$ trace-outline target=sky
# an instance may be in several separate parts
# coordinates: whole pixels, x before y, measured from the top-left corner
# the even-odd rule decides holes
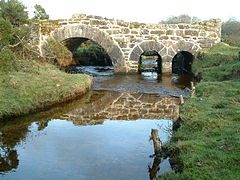
[[[102,16],[103,17],[118,19],[128,21],[134,21],[148,23],[158,23],[162,20],[170,16],[177,16],[181,14],[187,14],[191,16],[196,16],[201,19],[205,20],[213,18],[219,18],[223,21],[227,21],[230,17],[234,17],[240,20],[240,15],[239,8],[240,0],[230,0],[226,1],[216,0],[200,0],[196,1],[192,0],[145,0],[147,1],[139,0],[20,0],[28,9],[30,16],[33,16],[34,6],[36,4],[40,4],[46,11],[50,15],[50,19],[67,19],[71,18],[74,13]]]

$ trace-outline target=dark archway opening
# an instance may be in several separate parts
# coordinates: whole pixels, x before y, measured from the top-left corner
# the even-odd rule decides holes
[[[172,73],[179,74],[192,74],[192,65],[194,58],[194,56],[190,53],[186,51],[180,51],[182,52],[178,52],[174,57],[172,63]]]
[[[74,61],[76,62],[76,65],[80,66],[112,66],[112,62],[109,56],[105,50],[97,43],[96,42],[86,38],[70,38],[65,40],[64,39],[63,43],[72,53]]]
[[[155,72],[159,74],[163,73],[162,72],[162,59],[160,55],[159,55],[157,51],[153,50],[154,51],[144,51],[141,55],[139,60],[138,71],[139,73],[146,72]]]

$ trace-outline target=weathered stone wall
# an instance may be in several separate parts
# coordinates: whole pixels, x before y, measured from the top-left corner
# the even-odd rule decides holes
[[[63,20],[41,21],[39,47],[42,54],[44,54],[44,46],[46,46],[46,39],[51,36],[60,41],[63,41],[69,38],[74,38],[78,37],[83,38],[87,38],[95,41],[105,49],[111,58],[116,72],[136,72],[138,67],[138,63],[140,56],[144,51],[155,50],[161,55],[163,62],[162,66],[163,68],[163,72],[171,72],[171,65],[173,57],[180,51],[188,51],[194,55],[199,51],[209,48],[220,42],[221,34],[221,22],[217,19],[191,24],[150,24],[134,22],[127,22],[119,20],[109,19],[97,16],[89,16],[81,14],[75,14],[72,19]]]

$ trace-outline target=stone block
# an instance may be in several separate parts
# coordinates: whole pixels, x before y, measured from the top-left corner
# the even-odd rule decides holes
[[[177,36],[173,37],[170,37],[170,39],[176,41],[180,40],[180,37],[175,37]]]
[[[152,30],[151,29],[150,34],[155,34],[161,36],[161,35],[165,35],[165,31],[161,30]]]
[[[130,55],[130,60],[133,61],[138,61],[140,57],[143,52],[141,48],[138,46],[136,46],[133,50]]]
[[[119,29],[112,29],[112,34],[121,34],[121,30]]]
[[[149,30],[147,29],[141,29],[140,32],[141,35],[144,35],[149,34]]]
[[[124,57],[122,52],[118,46],[114,45],[111,51],[109,52],[108,53],[108,54],[110,57],[113,63],[114,64],[118,64],[123,65],[124,63]]]
[[[118,42],[120,44],[126,44],[125,38],[114,38],[114,40]]]
[[[131,31],[127,28],[122,28],[121,31],[122,34],[129,34],[130,32]]]
[[[162,43],[167,47],[169,47],[173,45],[173,41],[166,41]]]
[[[131,22],[130,24],[130,28],[142,28],[146,26],[146,24],[144,23],[135,22]]]
[[[166,35],[174,35],[175,33],[175,31],[173,30],[167,30],[166,33]]]
[[[130,43],[128,44],[129,48],[133,48],[136,44],[134,43]]]
[[[183,30],[176,30],[176,34],[177,36],[181,36],[181,38],[184,34]]]
[[[117,25],[125,27],[128,27],[129,26],[129,22],[125,22],[120,20],[117,20]]]
[[[169,38],[169,36],[163,36],[165,35],[161,36],[160,35],[159,40],[168,40]]]
[[[122,48],[127,48],[127,44],[125,43],[121,44],[118,45]]]
[[[198,36],[199,32],[196,30],[190,30],[186,29],[185,31],[185,35],[186,35],[189,36],[187,35],[192,36]]]
[[[217,38],[219,36],[215,33],[211,33],[206,37],[213,38]]]
[[[169,46],[168,51],[168,55],[173,57],[177,54],[176,53],[171,46],[170,48]]]
[[[93,25],[107,25],[107,22],[102,20],[90,20],[90,24]]]
[[[167,48],[165,47],[163,48],[159,51],[159,53],[161,56],[165,56],[167,53]]]
[[[136,30],[131,30],[131,34],[138,34],[140,33]]]
[[[104,18],[100,16],[93,16],[94,18],[99,20],[103,20]]]
[[[190,24],[178,24],[178,28],[181,29],[188,29],[190,26]]]

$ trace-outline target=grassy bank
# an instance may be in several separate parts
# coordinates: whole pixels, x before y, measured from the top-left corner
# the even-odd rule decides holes
[[[41,64],[34,61],[18,60],[15,65],[16,67],[16,71],[13,71],[8,74],[0,74],[0,119],[1,119],[13,116],[17,116],[44,109],[58,103],[64,102],[71,99],[81,95],[87,91],[91,85],[91,79],[88,75],[76,74],[68,74],[61,71],[53,65],[47,64]]]
[[[205,57],[195,60],[194,69],[203,72],[203,81],[196,86],[196,97],[187,100],[185,104],[181,106],[180,111],[182,120],[181,127],[174,134],[172,140],[173,140],[168,146],[176,152],[180,152],[178,158],[182,163],[183,169],[183,173],[174,173],[166,175],[161,179],[196,180],[233,180],[240,179],[240,100],[240,83],[239,79],[240,75],[240,62],[237,57],[240,50],[238,47],[231,47],[220,44],[220,45],[209,50]]]

